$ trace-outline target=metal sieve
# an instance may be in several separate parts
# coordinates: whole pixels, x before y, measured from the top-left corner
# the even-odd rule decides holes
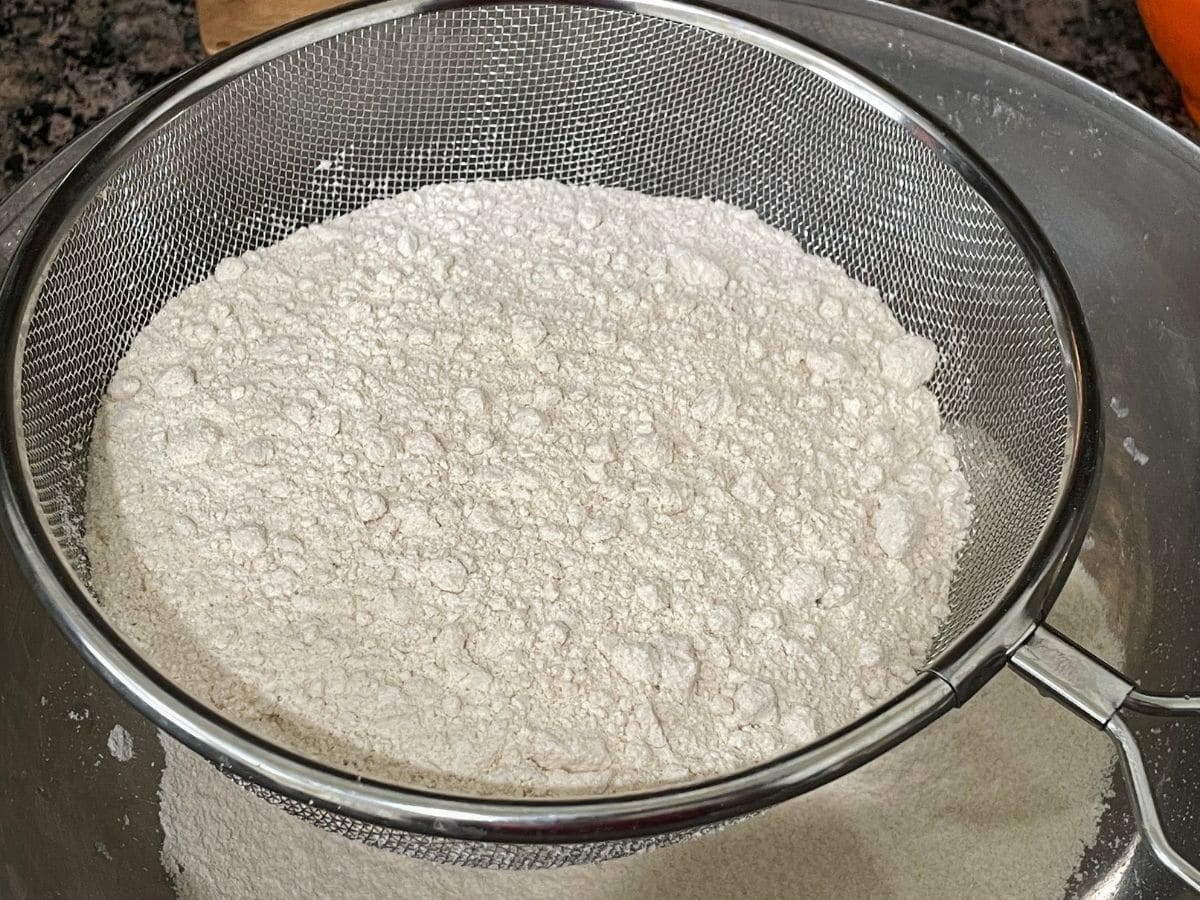
[[[694,835],[819,786],[869,761],[969,698],[1007,662],[1109,733],[1120,750],[1143,832],[1160,859],[1194,885],[1200,873],[1176,855],[1163,835],[1137,744],[1118,711],[1195,712],[1196,701],[1147,695],[1041,623],[1084,538],[1095,483],[1101,423],[1090,351],[1079,308],[1052,250],[1014,197],[972,153],[904,99],[818,48],[718,11],[661,0],[583,3],[385,3],[358,7],[281,31],[195,68],[148,99],[81,160],[30,228],[5,283],[4,517],[11,540],[39,597],[86,658],[141,712],[257,794],[324,828],[384,848],[442,862],[510,868],[546,867],[620,856]],[[880,291],[902,324],[936,342],[942,358],[931,386],[957,442],[977,513],[951,589],[949,615],[923,670],[906,689],[835,734],[751,769],[651,792],[564,800],[506,800],[450,795],[362,779],[265,741],[181,691],[107,625],[82,546],[84,476],[93,419],[109,379],[134,336],[169,298],[210,274],[218,260],[278,241],[303,226],[422,185],[455,180],[520,178],[599,184],[661,195],[716,198],[750,210]]]

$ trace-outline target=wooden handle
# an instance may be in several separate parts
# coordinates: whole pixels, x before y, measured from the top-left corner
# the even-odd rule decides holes
[[[196,0],[196,11],[201,42],[206,54],[218,52],[259,34],[300,18],[341,5],[347,0]]]

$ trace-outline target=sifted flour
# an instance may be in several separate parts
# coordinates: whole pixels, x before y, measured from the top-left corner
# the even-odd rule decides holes
[[[938,357],[931,343],[905,332],[876,294],[747,213],[717,203],[532,182],[435,186],[387,200],[218,265],[212,278],[182,292],[138,335],[112,381],[95,424],[87,502],[87,547],[104,612],[181,686],[264,735],[322,759],[384,779],[497,794],[622,790],[710,775],[760,761],[845,724],[911,679],[944,615],[949,582],[971,515],[967,485],[927,387]]]
[[[1003,671],[967,704],[867,766],[824,787],[715,834],[637,856],[598,864],[540,872],[497,872],[448,867],[384,853],[307,825],[239,788],[201,758],[164,737],[167,763],[162,780],[163,861],[183,900],[533,900],[728,900],[795,900],[799,898],[896,898],[900,900],[957,900],[986,897],[1058,900],[1073,886],[1072,875],[1084,850],[1096,840],[1098,819],[1110,787],[1112,748],[1105,736],[1046,699],[1012,672]],[[1104,623],[1108,604],[1086,572],[1077,567],[1054,608],[1051,621],[1118,667],[1121,647]]]

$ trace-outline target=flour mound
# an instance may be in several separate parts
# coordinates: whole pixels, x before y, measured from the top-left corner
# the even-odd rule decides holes
[[[971,518],[968,490],[927,383],[938,360],[934,346],[900,327],[877,294],[747,213],[721,204],[536,182],[437,185],[380,202],[217,266],[212,277],[175,297],[136,338],[109,386],[94,427],[86,515],[93,583],[106,615],[177,684],[262,735],[366,776],[505,796],[617,791],[714,775],[766,759],[846,724],[911,679],[942,619],[954,564]]]
[[[778,900],[887,897],[891,900],[961,900],[970,896],[1054,900],[1088,894],[1074,875],[1082,856],[1100,835],[1100,816],[1112,791],[1113,747],[1105,735],[1044,697],[1013,671],[1003,670],[965,705],[862,768],[821,788],[705,837],[599,864],[529,872],[462,868],[390,854],[314,827],[245,791],[203,759],[165,736],[160,814],[164,835],[162,858],[182,900],[395,900],[398,896],[426,900],[620,900],[651,897],[658,900]],[[1118,667],[1123,657],[1120,641],[1107,625],[1112,606],[1086,571],[1077,565],[1052,612],[1050,621]]]

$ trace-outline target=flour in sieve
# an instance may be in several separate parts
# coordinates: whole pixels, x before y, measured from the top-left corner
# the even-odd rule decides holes
[[[609,189],[525,183],[436,185],[300,231],[277,245],[220,263],[211,278],[182,292],[137,336],[112,381],[95,424],[86,511],[94,587],[109,618],[182,687],[263,735],[360,773],[430,786],[505,794],[619,790],[710,775],[762,760],[845,724],[911,679],[944,615],[948,584],[971,517],[968,490],[927,383],[938,359],[932,344],[903,330],[877,295],[746,212],[709,201],[655,198]]]

